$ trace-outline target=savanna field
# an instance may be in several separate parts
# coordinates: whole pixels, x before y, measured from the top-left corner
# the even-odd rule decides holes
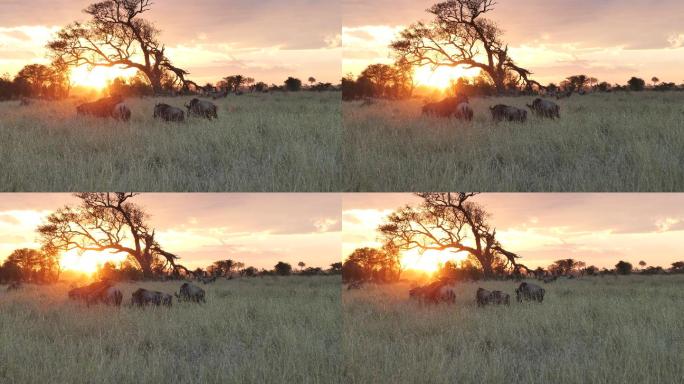
[[[684,276],[587,277],[577,280],[561,279],[549,285],[534,281],[547,291],[543,303],[519,303],[515,301],[515,282],[484,281],[460,284],[457,289],[456,304],[422,305],[408,298],[409,284],[381,285],[343,292],[344,333],[342,350],[345,358],[344,382],[351,383],[660,383],[677,383],[684,377],[684,332],[682,291]],[[511,306],[477,307],[474,298],[477,287],[501,290],[511,294]]]
[[[124,295],[124,304],[119,308],[102,305],[89,306],[67,299],[68,285],[63,283],[50,286],[25,285],[20,291],[6,292],[6,286],[0,286],[0,383],[118,383],[163,382],[198,383],[216,382],[227,383],[337,383],[341,374],[341,332],[340,281],[338,277],[296,277],[280,278],[266,277],[259,278],[226,280],[222,279],[213,284],[199,286],[207,291],[206,304],[180,303],[175,299],[172,308],[157,307],[139,308],[129,306],[131,293],[139,287],[170,293],[178,291],[181,282],[151,282],[118,284]]]
[[[74,98],[55,102],[39,101],[21,108],[18,101],[0,103],[0,191],[91,191],[98,190],[178,191],[340,191],[341,128],[340,94],[336,92],[298,92],[272,94],[249,94],[212,100],[218,107],[218,120],[191,118],[184,123],[169,123],[153,119],[154,104],[162,102],[184,109],[191,97],[162,98],[130,98],[125,101],[133,113],[130,122],[76,116],[76,106],[83,101]]]
[[[535,97],[509,97],[471,98],[475,115],[472,122],[421,116],[422,100],[389,101],[375,100],[373,104],[364,106],[362,101],[343,102],[343,184],[346,191],[405,191],[470,190],[493,191],[676,191],[684,189],[684,92],[619,92],[610,94],[573,95],[570,99],[555,100],[560,106],[561,119],[556,121],[534,117],[528,109],[528,121],[523,124],[506,122],[495,124],[487,107],[497,104],[506,104],[527,109],[524,104],[530,104]]]

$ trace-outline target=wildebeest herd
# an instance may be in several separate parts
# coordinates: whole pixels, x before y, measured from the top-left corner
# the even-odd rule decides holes
[[[103,280],[81,287],[72,288],[68,293],[68,297],[73,300],[80,300],[84,302],[89,306],[98,303],[103,303],[107,305],[120,306],[123,301],[123,293],[108,280]],[[167,293],[140,288],[133,292],[131,296],[130,305],[140,307],[149,305],[158,306],[172,306],[173,296]],[[178,300],[188,301],[198,303],[206,303],[205,291],[201,288],[186,282],[181,285],[179,292],[174,294]]]
[[[443,280],[438,280],[429,284],[413,288],[409,290],[409,297],[418,300],[422,303],[455,303],[456,299],[456,287],[452,284]],[[490,291],[480,287],[476,292],[475,297],[475,301],[478,307],[482,307],[489,304],[496,305],[510,305],[510,295],[504,292],[498,290]],[[532,301],[542,302],[545,294],[545,290],[537,285],[532,283],[522,282],[515,290],[516,298],[517,302]],[[350,289],[362,287],[358,284],[352,288],[350,284]]]
[[[459,95],[454,97],[448,97],[438,102],[429,103],[424,105],[422,109],[423,115],[429,115],[448,118],[451,117],[468,121],[473,119],[474,113],[472,108],[469,103],[469,98],[464,95]],[[512,106],[500,104],[489,107],[492,118],[495,122],[507,121],[512,122],[525,122],[527,119],[527,111],[523,109]],[[531,104],[527,104],[527,107],[535,114],[540,117],[553,119],[560,118],[560,107],[554,102],[540,98],[536,98]]]
[[[123,98],[119,96],[109,96],[93,102],[84,103],[76,107],[77,115],[83,116],[87,115],[104,118],[111,118],[122,121],[129,121],[131,117],[131,110],[124,102]],[[209,119],[218,119],[217,106],[209,101],[193,98],[186,106],[188,117],[192,116]],[[152,117],[161,119],[168,122],[184,122],[186,114],[182,109],[163,103],[156,103]],[[29,105],[23,103],[20,105]]]

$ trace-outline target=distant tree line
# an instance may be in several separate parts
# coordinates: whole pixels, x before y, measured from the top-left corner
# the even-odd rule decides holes
[[[529,85],[520,83],[518,78],[512,76],[504,77],[499,90],[486,75],[481,74],[473,78],[463,77],[453,80],[445,92],[449,95],[461,94],[473,97],[482,96],[494,96],[499,94],[510,95],[535,95],[544,94],[553,96],[562,95],[609,92],[628,91],[638,92],[647,90],[660,91],[684,91],[684,84],[678,85],[672,82],[661,82],[654,76],[652,85],[648,86],[645,80],[635,77],[630,78],[624,85],[618,84],[611,84],[583,74],[570,76],[558,84],[550,83],[544,86],[540,84]],[[371,98],[388,99],[404,99],[412,97],[416,88],[413,80],[412,67],[395,65],[379,64],[371,64],[356,77],[351,74],[342,79],[341,84],[343,101],[355,100]]]
[[[179,274],[174,274],[162,268],[153,268],[153,279],[178,279],[193,278],[197,279],[220,278],[231,279],[241,277],[280,276],[288,276],[293,275],[312,276],[338,275],[342,273],[342,262],[331,264],[329,268],[313,267],[304,268],[305,264],[301,261],[299,270],[294,270],[291,264],[280,261],[271,269],[259,269],[231,259],[216,261],[205,268],[199,268]],[[101,279],[106,279],[114,281],[143,280],[144,276],[141,271],[126,260],[117,267],[114,263],[108,262],[98,269],[97,275]]]
[[[119,95],[123,97],[140,97],[158,95],[201,94],[209,96],[226,96],[231,93],[240,95],[245,92],[253,92],[260,93],[281,91],[285,92],[314,91],[318,92],[339,90],[340,87],[328,82],[316,82],[314,77],[310,77],[309,85],[304,85],[300,79],[289,77],[280,85],[274,84],[268,84],[240,74],[227,76],[215,84],[208,83],[201,87],[191,82],[182,87],[171,73],[162,74],[159,85],[156,91],[143,72],[138,71],[135,75],[129,78],[118,77],[109,82],[105,92],[112,95]],[[69,68],[56,65],[30,64],[21,69],[14,78],[7,74],[0,76],[0,100],[12,100],[22,98],[34,98],[52,100],[68,98],[71,90],[69,74]]]

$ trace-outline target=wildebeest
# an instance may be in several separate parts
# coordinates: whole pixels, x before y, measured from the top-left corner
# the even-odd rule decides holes
[[[10,292],[8,291],[18,290],[22,288],[22,286],[20,282],[13,282],[8,285],[7,291]]]
[[[409,291],[409,297],[418,299],[422,302],[437,303],[443,302],[454,303],[456,297],[454,287],[445,281],[439,280],[426,285],[414,288]]]
[[[215,282],[217,278],[216,276],[212,276],[214,277],[200,278],[203,284],[207,284]]]
[[[516,107],[499,104],[494,106],[490,107],[490,111],[494,120],[498,122],[503,120],[510,121],[521,122],[525,122],[527,118],[527,111]]]
[[[205,302],[205,291],[199,287],[192,284],[186,282],[186,283],[182,284],[180,290],[179,294],[174,294],[177,298],[195,302],[199,303],[200,302]]]
[[[122,302],[123,298],[122,292],[118,288],[114,287],[109,287],[99,298],[104,304],[111,305],[120,306]]]
[[[548,276],[543,278],[543,282],[546,283],[554,282],[557,278],[557,276]]]
[[[457,107],[457,111],[455,115],[455,117],[469,121],[471,121],[473,117],[474,114],[472,109],[469,104],[470,103],[465,102],[461,102]]]
[[[527,103],[527,107],[538,116],[542,117],[551,118],[560,118],[560,107],[555,103],[551,101],[542,99],[540,98],[536,98],[531,105]]]
[[[476,302],[478,306],[482,306],[486,305],[490,303],[491,293],[491,292],[487,290],[480,287],[476,292]]]
[[[562,91],[557,92],[556,97],[558,99],[568,98],[572,96],[573,91],[570,89],[569,89],[565,91],[560,92]]]
[[[518,303],[524,300],[528,301],[533,300],[537,301],[541,303],[543,301],[545,290],[537,285],[530,283],[524,282],[519,285],[519,287],[515,290]]]
[[[143,306],[150,304],[158,306],[161,305],[172,306],[172,297],[171,295],[156,291],[152,291],[140,288],[132,294],[131,303],[133,305]]]
[[[185,118],[184,112],[179,108],[174,107],[170,105],[162,103],[159,103],[155,105],[153,118],[160,118],[165,121],[179,122],[183,122]]]
[[[122,103],[123,99],[119,96],[113,96],[109,97],[103,98],[93,102],[84,103],[76,107],[77,115],[89,115],[104,118],[113,116],[115,106]]]
[[[119,120],[125,121],[129,121],[131,116],[131,112],[127,105],[123,103],[118,103],[120,104],[115,105],[113,109],[111,114],[114,119]]]
[[[465,103],[469,110],[468,97],[464,95],[460,95],[455,97],[448,97],[438,102],[429,103],[424,105],[422,109],[422,114],[427,115],[433,115],[439,117],[450,117],[454,116],[460,118],[466,118],[459,115],[459,106]]]
[[[68,292],[69,299],[82,300],[84,301],[89,305],[100,301],[109,304],[120,305],[121,299],[119,296],[118,304],[116,304],[117,298],[117,292],[120,297],[121,293],[118,289],[113,287],[111,283],[107,280],[102,280],[85,286],[72,289]]]
[[[363,286],[363,282],[361,281],[353,281],[347,286],[347,290],[358,289],[359,289]]]
[[[186,106],[188,112],[188,116],[194,116],[203,117],[208,119],[217,118],[217,109],[216,105],[208,101],[198,99],[194,97]]]
[[[491,292],[489,302],[495,304],[501,304],[510,305],[510,295],[501,291],[495,290]]]

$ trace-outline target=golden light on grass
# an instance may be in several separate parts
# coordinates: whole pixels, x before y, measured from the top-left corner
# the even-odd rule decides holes
[[[61,269],[89,274],[95,273],[99,268],[107,262],[112,262],[116,264],[124,261],[127,257],[125,253],[117,253],[115,254],[107,252],[86,251],[81,254],[76,250],[72,250],[63,254],[60,258],[60,265]]]
[[[135,75],[137,70],[134,68],[125,69],[120,67],[99,67],[89,68],[85,64],[72,69],[70,75],[72,85],[92,88],[100,90],[104,89],[110,82],[116,78],[129,78]]]
[[[428,250],[421,254],[416,249],[402,253],[401,260],[402,269],[407,270],[412,270],[425,272],[430,274],[438,271],[440,267],[446,263],[447,261],[458,262],[464,261],[467,257],[467,252],[438,251],[434,250]]]
[[[469,78],[475,77],[479,74],[480,70],[476,68],[467,69],[461,66],[455,67],[439,67],[434,69],[430,66],[422,66],[414,70],[414,80],[417,86],[426,86],[442,90],[448,88],[452,82],[462,77]]]

